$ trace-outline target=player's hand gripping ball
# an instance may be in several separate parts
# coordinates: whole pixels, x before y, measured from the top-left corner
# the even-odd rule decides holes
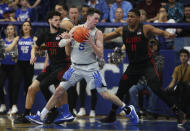
[[[80,43],[84,42],[87,38],[87,37],[89,34],[89,32],[87,28],[83,27],[78,27],[74,30],[73,35],[73,37],[76,41]]]

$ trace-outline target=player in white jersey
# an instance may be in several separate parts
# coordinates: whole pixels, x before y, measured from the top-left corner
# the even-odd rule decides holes
[[[88,29],[90,33],[84,43],[79,43],[72,39],[72,34],[76,28],[77,26],[72,29],[71,30],[69,34],[62,34],[62,38],[66,39],[67,38],[66,42],[71,45],[71,46],[70,50],[66,50],[71,52],[71,60],[72,64],[70,68],[66,71],[63,77],[63,80],[57,88],[55,92],[46,105],[42,112],[36,116],[33,117],[34,121],[33,122],[46,120],[45,119],[50,109],[54,107],[59,99],[67,89],[74,85],[77,82],[84,78],[86,81],[90,89],[97,89],[98,92],[102,97],[111,101],[125,111],[127,117],[129,117],[131,121],[135,124],[137,124],[139,120],[135,110],[133,106],[132,105],[128,106],[127,106],[116,96],[112,94],[108,93],[107,89],[103,86],[102,85],[102,78],[99,72],[99,66],[97,60],[97,58],[103,58],[103,35],[101,31],[96,28],[96,26],[99,20],[100,16],[100,12],[94,8],[90,8],[87,14],[87,20],[85,24],[84,25],[80,25],[78,26],[83,26]]]

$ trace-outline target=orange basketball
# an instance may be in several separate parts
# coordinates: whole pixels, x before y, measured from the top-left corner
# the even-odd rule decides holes
[[[80,43],[84,42],[85,39],[86,41],[86,37],[89,32],[87,28],[83,27],[78,27],[74,30],[73,35],[73,37],[76,41]]]

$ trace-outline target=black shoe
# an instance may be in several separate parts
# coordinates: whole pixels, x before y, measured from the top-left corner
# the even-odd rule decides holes
[[[25,118],[25,115],[22,115],[18,117],[14,120],[15,125],[16,124],[29,123],[31,122],[29,121]]]
[[[111,111],[108,116],[100,120],[101,123],[112,123],[116,121],[116,113]]]
[[[57,110],[58,109],[54,109],[50,111],[47,115],[47,117],[44,123],[46,124],[50,124],[54,122],[54,121],[57,117],[59,113]]]
[[[177,125],[180,126],[184,125],[186,122],[186,116],[184,112],[183,112],[179,109],[177,109],[179,108],[174,105],[172,108],[173,111],[177,117]]]
[[[186,122],[186,118],[185,120],[186,116],[185,113],[183,113],[180,109],[177,114],[177,125],[180,126],[184,125]]]

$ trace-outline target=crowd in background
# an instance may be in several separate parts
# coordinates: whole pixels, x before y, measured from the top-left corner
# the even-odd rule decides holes
[[[31,22],[27,23],[29,27],[33,28],[29,23],[32,22],[46,22],[46,12],[53,9],[61,13],[62,20],[69,20],[75,25],[81,24],[86,21],[87,13],[88,8],[92,7],[97,9],[101,11],[102,15],[101,14],[100,22],[125,23],[127,23],[127,15],[129,10],[133,8],[139,9],[141,14],[141,22],[166,23],[190,23],[190,3],[186,0],[84,0],[79,1],[84,4],[77,4],[78,1],[73,1],[72,6],[70,0],[12,0],[0,0],[0,21],[24,22],[29,21]],[[13,26],[1,27],[0,28],[1,33],[0,37],[2,38],[6,37],[10,43],[16,35],[14,35],[14,32],[18,32],[18,34],[22,34],[22,32],[25,32],[23,27],[19,28],[12,25]],[[13,114],[18,112],[16,105],[18,96],[14,96],[19,93],[13,94],[11,92],[12,86],[10,82],[9,88],[10,96],[10,109],[7,114]],[[164,49],[173,49],[174,43],[174,39],[167,39],[160,37],[154,36],[159,42],[159,48]],[[187,29],[166,28],[165,30],[173,34],[177,34],[177,36],[186,37],[190,37],[190,31]],[[112,44],[105,44],[105,48],[122,47],[122,39],[121,37],[107,42]],[[134,94],[138,90],[142,90],[145,88],[149,90],[149,94],[151,92],[147,86],[139,82],[137,86],[139,88],[131,88],[130,92]],[[84,107],[84,93],[79,93],[81,94],[80,99],[82,100],[81,108],[78,113],[78,116],[82,116],[86,114]],[[92,90],[91,93],[93,97],[92,102],[92,111],[91,116],[95,116],[95,111],[94,113],[96,102],[96,92]],[[69,99],[71,104],[70,109],[74,114],[77,114],[76,109],[76,99]],[[105,33],[110,32],[115,30],[117,28],[104,28],[100,29]],[[25,81],[26,87],[25,93],[27,92],[27,88],[30,84],[32,79],[31,76],[27,76],[30,77],[29,81]],[[80,87],[81,85],[81,91],[85,92],[86,83],[82,81]],[[74,88],[70,91],[72,95],[68,98],[75,96],[77,99],[77,94]],[[157,98],[153,95],[151,100],[155,100],[154,102],[150,101],[150,106],[154,105]],[[7,109],[1,105],[0,112],[3,112]],[[19,86],[21,80],[18,76],[16,81]],[[15,63],[11,63],[11,69],[16,68]],[[40,29],[36,30],[34,29],[34,35],[41,31]],[[27,34],[30,35],[31,42],[33,40],[33,34]],[[22,75],[27,75],[26,71],[21,75],[21,71],[18,71],[22,77]],[[29,71],[33,72],[33,67],[29,67]],[[10,81],[12,81],[13,77],[9,77]],[[0,104],[4,104],[4,98]],[[140,112],[139,106],[137,108],[138,112]],[[22,41],[22,37],[18,40],[18,41]],[[0,94],[2,99],[4,94]],[[32,75],[34,74],[29,72],[28,74]],[[15,91],[18,92],[18,88],[15,89]],[[134,98],[134,103],[136,102],[136,98]],[[153,110],[151,106],[148,109]],[[5,83],[1,82],[2,86]],[[12,33],[10,30],[12,27]],[[138,86],[141,84],[141,87]]]

